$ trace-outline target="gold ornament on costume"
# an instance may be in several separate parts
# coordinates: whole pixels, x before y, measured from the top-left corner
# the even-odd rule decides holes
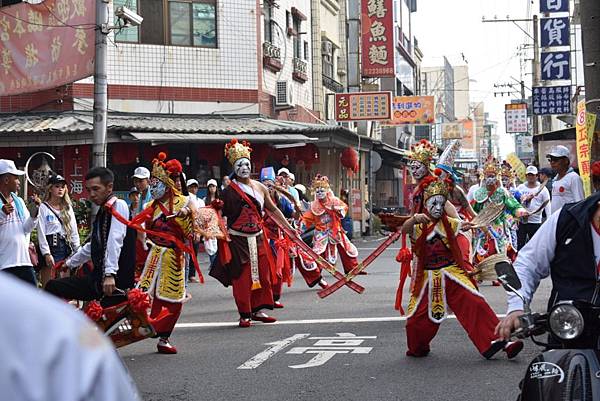
[[[230,163],[232,165],[238,160],[242,158],[250,159],[252,149],[249,142],[245,141],[239,142],[237,138],[233,138],[230,143],[226,144],[224,152]]]
[[[508,162],[504,161],[501,167],[500,173],[502,177],[507,177],[512,181],[515,177],[515,173],[512,168]]]
[[[177,168],[176,164],[179,164],[179,168],[181,166],[179,162],[175,160],[165,161],[167,157],[166,153],[160,152],[157,156],[153,161],[152,176],[158,179],[163,182],[172,189],[176,188],[173,180],[170,176],[170,169],[176,170]]]
[[[484,177],[490,174],[498,175],[500,168],[496,159],[492,157],[488,158],[483,167],[483,171]]]
[[[409,159],[418,161],[429,167],[429,166],[433,159],[437,154],[437,147],[433,144],[427,140],[424,139],[412,145],[410,154],[408,156]]]
[[[322,176],[318,173],[313,180],[312,183],[311,188],[314,190],[318,189],[316,188],[321,188],[330,189],[330,187],[329,180],[327,176]]]

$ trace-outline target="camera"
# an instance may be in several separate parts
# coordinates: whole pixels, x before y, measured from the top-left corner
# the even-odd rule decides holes
[[[115,16],[124,21],[126,26],[138,26],[143,22],[143,17],[134,12],[126,7],[120,5],[115,11]]]

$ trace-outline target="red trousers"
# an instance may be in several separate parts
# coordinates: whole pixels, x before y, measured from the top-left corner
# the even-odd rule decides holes
[[[490,348],[492,341],[496,339],[494,332],[495,328],[499,321],[497,317],[484,298],[478,296],[444,276],[447,305],[455,314],[459,322],[466,331],[469,337],[480,353],[483,353]],[[428,285],[427,283],[423,296],[415,312],[407,321],[406,327],[408,354],[416,356],[422,356],[430,352],[430,343],[437,333],[440,324],[430,321],[428,307]]]
[[[257,312],[262,309],[273,309],[273,293],[271,281],[271,274],[269,262],[266,254],[262,248],[262,244],[258,244],[259,251],[258,260],[258,266],[261,288],[252,290],[251,266],[249,262],[242,266],[242,271],[239,277],[232,280],[233,295],[241,318],[250,318],[252,313]]]
[[[315,265],[313,270],[306,270],[303,266],[300,260],[300,256],[294,258],[294,263],[296,267],[304,279],[307,285],[311,288],[315,286],[321,279],[321,268]]]
[[[342,263],[344,270],[345,273],[348,273],[352,271],[358,264],[357,258],[349,256],[346,251],[343,247],[342,244],[337,244],[337,248],[339,257]]]
[[[155,297],[152,302],[152,306],[150,316],[150,322],[160,337],[168,337],[170,336],[181,313],[182,307],[182,303],[175,303],[162,300]]]

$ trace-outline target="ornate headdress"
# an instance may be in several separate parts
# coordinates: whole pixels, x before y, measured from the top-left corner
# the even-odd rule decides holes
[[[276,177],[275,174],[273,167],[265,167],[261,169],[260,177],[260,181],[263,182],[267,180],[269,180],[275,182]]]
[[[459,153],[461,146],[460,140],[456,139],[451,141],[449,145],[445,149],[441,155],[437,164],[436,167],[441,169],[445,171],[453,177],[454,181],[459,181],[459,178],[453,166],[454,166],[455,160]]]
[[[327,176],[323,176],[319,174],[317,174],[313,180],[312,183],[311,188],[314,190],[318,188],[323,188],[330,189],[330,187],[329,180]]]
[[[160,152],[157,156],[153,161],[152,176],[155,177],[166,184],[172,189],[176,189],[175,183],[171,177],[174,174],[181,174],[183,170],[181,163],[178,160],[174,159],[165,162],[167,155],[165,152]]]
[[[250,159],[250,155],[253,149],[250,147],[250,143],[246,141],[238,142],[237,138],[233,138],[230,143],[226,144],[224,152],[230,163],[232,165],[238,160],[242,158]]]
[[[427,166],[429,166],[433,159],[437,154],[437,147],[433,144],[427,140],[423,139],[422,140],[413,145],[412,145],[410,154],[408,155],[409,159],[418,161],[422,163]]]
[[[505,160],[502,164],[500,171],[501,176],[506,177],[507,177],[512,181],[515,177],[515,173],[512,168],[510,164],[506,161]]]
[[[493,174],[498,175],[500,168],[496,159],[492,157],[488,157],[483,167],[483,173],[485,177],[489,174]]]
[[[437,195],[442,195],[447,198],[449,194],[449,184],[447,181],[435,176],[430,176],[425,178],[427,181],[424,187],[424,193],[423,197],[424,201],[425,201],[431,197]]]

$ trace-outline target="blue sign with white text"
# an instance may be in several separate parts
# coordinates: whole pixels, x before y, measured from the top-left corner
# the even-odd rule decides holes
[[[571,75],[570,68],[570,51],[561,51],[557,52],[541,52],[541,80],[569,80]]]
[[[539,87],[533,87],[533,97],[532,102],[534,115],[571,114],[571,86],[565,86]]]
[[[540,0],[540,12],[543,13],[568,12],[569,10],[569,0]]]
[[[559,18],[541,18],[541,47],[566,46],[570,45],[569,17],[561,17]]]

